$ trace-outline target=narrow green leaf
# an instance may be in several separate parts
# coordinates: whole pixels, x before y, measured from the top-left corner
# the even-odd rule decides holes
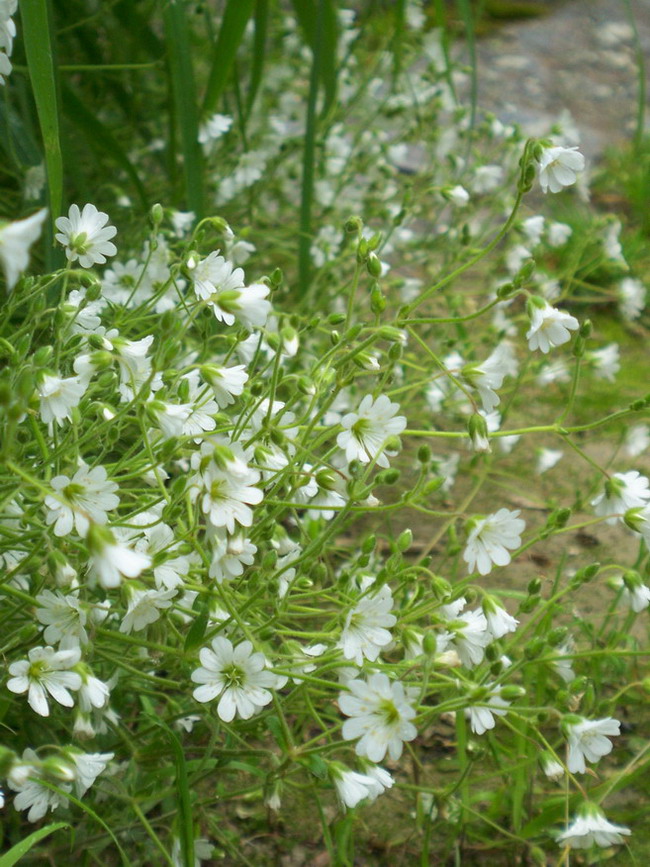
[[[457,0],[460,17],[462,18],[469,53],[471,73],[470,82],[470,130],[474,129],[476,122],[478,87],[478,78],[474,15],[469,0]],[[468,152],[471,145],[471,137],[468,137]]]
[[[194,828],[192,816],[192,808],[185,754],[181,742],[173,730],[157,717],[151,717],[152,721],[162,728],[166,734],[172,748],[176,770],[176,787],[178,798],[179,832],[181,853],[184,867],[194,867],[195,860],[194,849]]]
[[[199,610],[188,631],[184,643],[184,651],[187,653],[192,651],[202,643],[208,623],[210,614],[209,607],[206,603],[201,610]]]
[[[53,29],[47,0],[21,0],[20,5],[23,37],[28,69],[33,91],[44,147],[48,186],[50,214],[52,222],[61,214],[63,192],[63,163],[61,151],[59,128],[59,111],[56,72],[53,51]]]
[[[168,54],[172,93],[176,119],[179,126],[183,160],[186,205],[200,220],[203,215],[203,195],[202,154],[198,138],[198,104],[191,59],[192,51],[185,0],[170,0],[163,7],[163,18]]]
[[[319,36],[322,23],[325,0],[316,0],[315,32],[311,33],[311,18],[307,16],[308,23],[305,32],[308,38],[312,35],[312,65],[310,78],[303,149],[300,217],[298,251],[299,291],[301,295],[305,294],[309,287],[311,267],[311,247],[312,237],[311,218],[313,194],[316,145],[317,105],[319,85],[321,74],[322,44]],[[304,6],[304,2],[293,1],[296,8]]]
[[[7,157],[20,169],[30,166],[38,165],[42,160],[42,154],[39,147],[21,118],[6,101],[0,101],[0,144]]]
[[[62,102],[64,111],[70,120],[77,125],[87,138],[89,144],[98,152],[106,154],[114,160],[127,174],[135,188],[144,208],[148,210],[149,202],[145,189],[134,167],[121,147],[110,131],[77,97],[71,89],[62,82]]]
[[[35,831],[27,837],[18,843],[8,852],[0,857],[0,867],[12,867],[37,844],[40,840],[61,829],[70,827],[69,823],[61,822],[57,822],[46,826]]]
[[[243,38],[246,25],[253,11],[254,5],[254,0],[228,0],[223,16],[219,34],[214,47],[212,64],[203,105],[203,112],[206,116],[212,114],[216,110],[219,98],[224,88],[239,46]]]
[[[88,806],[82,801],[70,793],[64,791],[55,785],[44,779],[39,779],[39,784],[57,793],[78,807],[100,825],[108,833],[118,850],[122,860],[123,867],[129,867],[130,863],[123,849],[110,827]]]
[[[261,82],[266,54],[269,11],[268,0],[257,0],[255,7],[255,24],[253,53],[251,75],[246,112],[249,117]]]
[[[305,35],[306,40],[310,47],[315,61],[317,56],[318,78],[323,87],[324,99],[322,114],[326,115],[333,104],[336,97],[336,90],[338,70],[337,55],[338,31],[336,5],[330,0],[292,0],[297,19]]]

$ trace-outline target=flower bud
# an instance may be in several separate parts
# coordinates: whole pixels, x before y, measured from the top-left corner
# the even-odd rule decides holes
[[[491,452],[488,436],[487,424],[485,418],[477,413],[473,413],[468,420],[468,431],[472,447],[476,453],[487,453]]]
[[[410,548],[412,544],[413,540],[413,534],[411,530],[407,528],[398,536],[396,544],[399,551],[404,552]]]
[[[344,226],[344,231],[348,234],[358,234],[362,231],[363,227],[363,222],[361,218],[357,216],[351,216],[345,221]]]
[[[376,279],[380,277],[382,272],[382,265],[378,256],[374,252],[370,252],[366,260],[366,268],[370,276]],[[379,292],[379,295],[384,304],[385,309],[385,301]],[[373,312],[381,312],[381,310],[377,311],[373,310]]]
[[[158,229],[164,218],[164,211],[162,205],[158,203],[155,203],[150,210],[149,216],[151,224],[154,230]]]

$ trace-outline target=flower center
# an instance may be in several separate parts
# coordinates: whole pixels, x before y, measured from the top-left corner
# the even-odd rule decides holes
[[[86,232],[82,232],[75,235],[70,238],[69,243],[70,249],[79,255],[83,255],[87,253],[88,249],[88,236]]]
[[[85,492],[85,487],[77,483],[71,483],[64,487],[62,491],[65,497],[68,501],[73,503],[77,501],[80,495]]]
[[[352,425],[351,429],[352,433],[356,436],[357,439],[362,440],[365,433],[369,430],[370,424],[369,420],[365,418],[360,418]]]
[[[243,686],[245,682],[245,672],[241,670],[238,666],[232,664],[223,670],[223,675],[226,686],[226,688],[239,688]]]
[[[28,672],[28,679],[37,681],[41,679],[42,675],[49,671],[49,667],[44,660],[36,660],[30,664]]]
[[[398,723],[400,718],[400,714],[393,701],[389,699],[384,699],[379,706],[379,713],[386,725],[392,726]]]

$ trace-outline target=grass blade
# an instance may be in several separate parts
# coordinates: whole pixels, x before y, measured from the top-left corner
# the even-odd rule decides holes
[[[0,857],[0,867],[12,867],[36,845],[41,840],[58,830],[71,827],[67,822],[59,822],[48,825],[37,830],[18,843],[8,852]]]
[[[47,0],[22,0],[20,5],[24,46],[43,142],[47,175],[50,215],[52,222],[61,214],[63,191],[63,162],[60,143],[58,89],[53,50],[53,30]]]
[[[249,118],[262,79],[266,50],[269,11],[268,0],[257,0],[255,7],[255,24],[251,79],[249,85],[249,92],[246,110],[246,114]]]
[[[324,93],[324,101],[322,114],[326,115],[335,101],[338,71],[337,56],[338,31],[336,9],[331,0],[293,0],[293,5],[296,16],[314,57],[318,54],[319,79],[322,84]]]
[[[203,195],[202,154],[198,138],[198,112],[197,97],[191,60],[192,52],[187,16],[186,3],[182,0],[177,0],[163,5],[163,20],[167,45],[173,102],[180,133],[183,161],[186,206],[200,219],[203,215]]]
[[[151,717],[151,721],[163,729],[170,743],[174,757],[176,772],[176,786],[178,798],[179,830],[180,846],[184,867],[193,867],[195,862],[194,849],[194,830],[191,799],[185,756],[181,742],[173,730],[157,717]]]
[[[212,64],[203,105],[203,112],[206,116],[212,114],[216,109],[219,98],[225,86],[229,73],[234,62],[237,50],[243,38],[246,25],[253,11],[254,5],[254,0],[228,0],[223,16],[220,30],[214,47]]]

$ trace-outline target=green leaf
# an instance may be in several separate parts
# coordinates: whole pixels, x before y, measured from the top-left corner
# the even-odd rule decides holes
[[[28,69],[33,91],[44,147],[48,186],[50,214],[52,222],[61,214],[63,192],[63,163],[61,151],[59,127],[59,110],[57,80],[53,51],[53,31],[47,0],[22,0],[20,5],[23,37]]]
[[[312,754],[302,761],[302,762],[314,776],[321,780],[327,779],[328,774],[327,765],[323,759],[317,754]]]
[[[0,857],[0,867],[11,867],[30,851],[34,845],[44,838],[61,829],[70,827],[69,823],[61,822],[50,824],[35,831],[31,834],[12,847],[10,851]]]
[[[190,652],[202,643],[206,630],[209,618],[209,605],[206,603],[199,612],[197,616],[192,623],[187,633],[184,644],[184,652]]]
[[[175,114],[180,133],[183,161],[186,206],[201,220],[203,214],[203,196],[202,153],[198,138],[198,105],[192,65],[192,48],[187,18],[186,0],[169,0],[163,7],[163,20],[168,51],[169,69]]]
[[[148,198],[143,185],[134,167],[111,132],[92,112],[87,109],[70,88],[62,83],[62,102],[65,111],[70,120],[76,124],[86,137],[89,143],[97,152],[109,155],[126,173],[135,187],[145,210],[149,208]]]
[[[219,98],[225,86],[230,71],[234,62],[238,48],[242,40],[247,23],[253,11],[254,5],[254,0],[228,0],[223,16],[220,30],[214,47],[212,64],[203,105],[203,113],[207,116],[215,112]]]
[[[173,730],[157,717],[150,717],[151,721],[162,728],[166,734],[172,749],[176,771],[176,788],[178,799],[179,836],[182,860],[184,867],[194,867],[195,862],[194,847],[194,829],[192,815],[192,806],[187,769],[183,747],[179,739]]]

